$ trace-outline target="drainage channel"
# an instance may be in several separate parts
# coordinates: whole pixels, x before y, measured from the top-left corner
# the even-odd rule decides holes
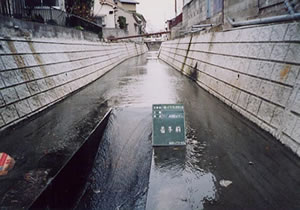
[[[87,111],[86,107],[91,106],[91,110],[100,111],[102,106],[94,106],[105,101],[105,107],[119,107],[112,111],[102,139],[98,147],[93,147],[96,157],[89,164],[88,175],[83,176],[83,187],[79,189],[80,193],[72,193],[76,190],[66,190],[65,183],[70,180],[71,186],[79,184],[73,180],[69,177],[80,177],[76,170],[66,170],[70,175],[58,182],[64,194],[60,194],[60,202],[67,202],[64,196],[72,195],[69,204],[65,208],[90,209],[145,209],[149,210],[162,209],[187,210],[194,209],[300,209],[300,196],[299,192],[300,182],[299,178],[300,170],[299,159],[270,135],[215,98],[184,76],[159,60],[155,59],[155,55],[151,53],[149,57],[141,56],[128,60],[85,89],[76,96],[80,98],[80,105],[74,117]],[[151,148],[151,104],[183,103],[185,107],[187,146],[180,148],[173,147],[167,148]],[[67,103],[63,112],[56,112],[60,115],[70,109]],[[45,207],[41,204],[37,203],[31,207]],[[57,206],[62,207],[54,202],[53,208]]]

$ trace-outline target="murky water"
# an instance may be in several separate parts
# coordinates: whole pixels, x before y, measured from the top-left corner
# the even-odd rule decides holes
[[[200,88],[193,82],[161,61],[156,59],[157,52],[151,52],[145,55],[128,60],[88,87],[84,90],[98,97],[101,92],[101,100],[105,102],[107,106],[116,108],[100,147],[87,192],[79,204],[79,208],[94,209],[170,209],[174,210],[197,209],[295,209],[300,207],[300,171],[300,160],[269,135],[259,129],[212,96]],[[183,103],[186,111],[187,139],[187,147],[151,148],[151,105],[156,103]],[[220,180],[228,180],[233,183],[227,187],[220,186]]]
[[[107,128],[100,145],[94,166],[90,176],[90,181],[86,191],[77,207],[77,209],[144,209],[146,199],[151,161],[152,148],[151,145],[151,113],[148,108],[115,108],[111,114]],[[130,127],[126,125],[130,117]]]
[[[148,194],[147,209],[203,209],[203,202],[214,200],[216,197],[216,188],[215,184],[216,180],[215,176],[211,173],[200,167],[195,164],[200,155],[195,155],[195,148],[189,144],[186,149],[185,147],[178,148],[154,148],[154,154],[152,162],[150,181],[150,188]]]

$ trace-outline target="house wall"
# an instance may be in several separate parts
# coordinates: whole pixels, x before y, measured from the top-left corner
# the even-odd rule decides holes
[[[116,16],[116,20],[118,20],[118,17],[121,16],[125,17],[126,19],[126,21],[128,25],[128,32],[129,36],[136,35],[138,34],[138,30],[136,30],[135,24],[136,22],[134,18],[132,13],[125,11],[119,8],[118,9]],[[117,26],[119,27],[119,25],[117,22]]]
[[[260,17],[266,17],[280,15],[289,14],[287,9],[284,3],[284,0],[270,0],[266,1],[262,0],[258,1],[248,0],[228,0],[224,1],[224,13],[225,17],[230,17],[235,19],[236,21],[240,21],[250,19],[254,19]],[[300,1],[293,1],[294,3],[294,9],[295,13],[300,11]],[[224,19],[225,23],[227,22],[226,18],[225,20]]]
[[[136,4],[127,4],[119,2],[118,1],[118,6],[123,9],[129,11],[136,12]]]
[[[243,28],[222,32],[203,32],[199,34],[162,43],[159,58],[196,81],[199,85],[266,131],[270,133],[300,156],[300,22],[288,23]]]
[[[116,28],[103,28],[103,38],[106,39],[110,37],[122,37],[129,36],[128,32],[127,32],[124,30],[123,30]]]
[[[61,10],[65,11],[65,0],[59,0],[59,6]]]
[[[81,32],[53,26],[40,26],[47,28],[47,33],[37,27],[44,24],[36,24],[26,25],[26,22],[15,21],[1,18],[0,26],[0,129],[6,128],[41,111],[65,98],[70,94],[96,80],[117,65],[129,58],[146,52],[147,46],[133,43],[105,43],[93,40],[89,41],[85,39]],[[23,31],[15,32],[15,28],[18,24],[23,25]],[[29,33],[30,31],[25,31],[24,28],[30,28],[34,29],[35,33]]]
[[[218,24],[222,23],[223,19],[222,10],[219,10],[215,11],[215,7],[217,6],[217,3],[221,4],[219,3],[223,0],[194,0],[189,3],[186,4],[183,9],[183,26],[184,26],[186,30],[190,29],[193,25],[203,23],[213,23]],[[207,11],[207,9],[208,11],[208,4],[210,9],[209,16]]]
[[[284,3],[284,0],[271,0],[267,1],[261,0],[209,0],[186,0],[183,9],[183,26],[173,33],[178,34],[180,30],[190,31],[192,26],[198,24],[204,24],[209,23],[217,25],[221,25],[225,28],[230,28],[231,26],[228,22],[227,17],[231,18],[235,21],[239,21],[251,19],[267,17],[279,15],[288,14],[288,11]],[[294,12],[300,12],[300,1],[294,1]],[[208,9],[210,13],[208,16]]]
[[[94,16],[104,16],[105,26],[107,28],[115,28],[115,15],[114,11],[113,6],[105,4],[101,5],[99,1],[94,1],[94,7],[93,12]],[[113,10],[113,14],[109,14],[111,10],[112,12]]]

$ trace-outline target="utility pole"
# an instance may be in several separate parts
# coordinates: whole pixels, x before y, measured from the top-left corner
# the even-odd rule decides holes
[[[177,0],[175,0],[175,17],[177,17]]]

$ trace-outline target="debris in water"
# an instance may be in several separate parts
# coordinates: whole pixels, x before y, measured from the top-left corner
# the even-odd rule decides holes
[[[102,190],[93,190],[94,193],[99,194],[101,191]]]
[[[24,175],[24,178],[27,182],[34,183],[38,180],[33,177],[33,173],[29,173],[31,172],[27,173]]]
[[[7,154],[5,153],[0,153],[0,176],[5,175],[7,175],[9,170],[10,170],[14,167],[15,161],[14,159]]]
[[[181,201],[186,202],[189,200],[186,198],[183,199],[181,199]]]
[[[228,180],[222,180],[219,182],[222,187],[227,187],[232,184],[232,181]]]
[[[253,165],[255,164],[251,161],[249,161],[249,165]]]

